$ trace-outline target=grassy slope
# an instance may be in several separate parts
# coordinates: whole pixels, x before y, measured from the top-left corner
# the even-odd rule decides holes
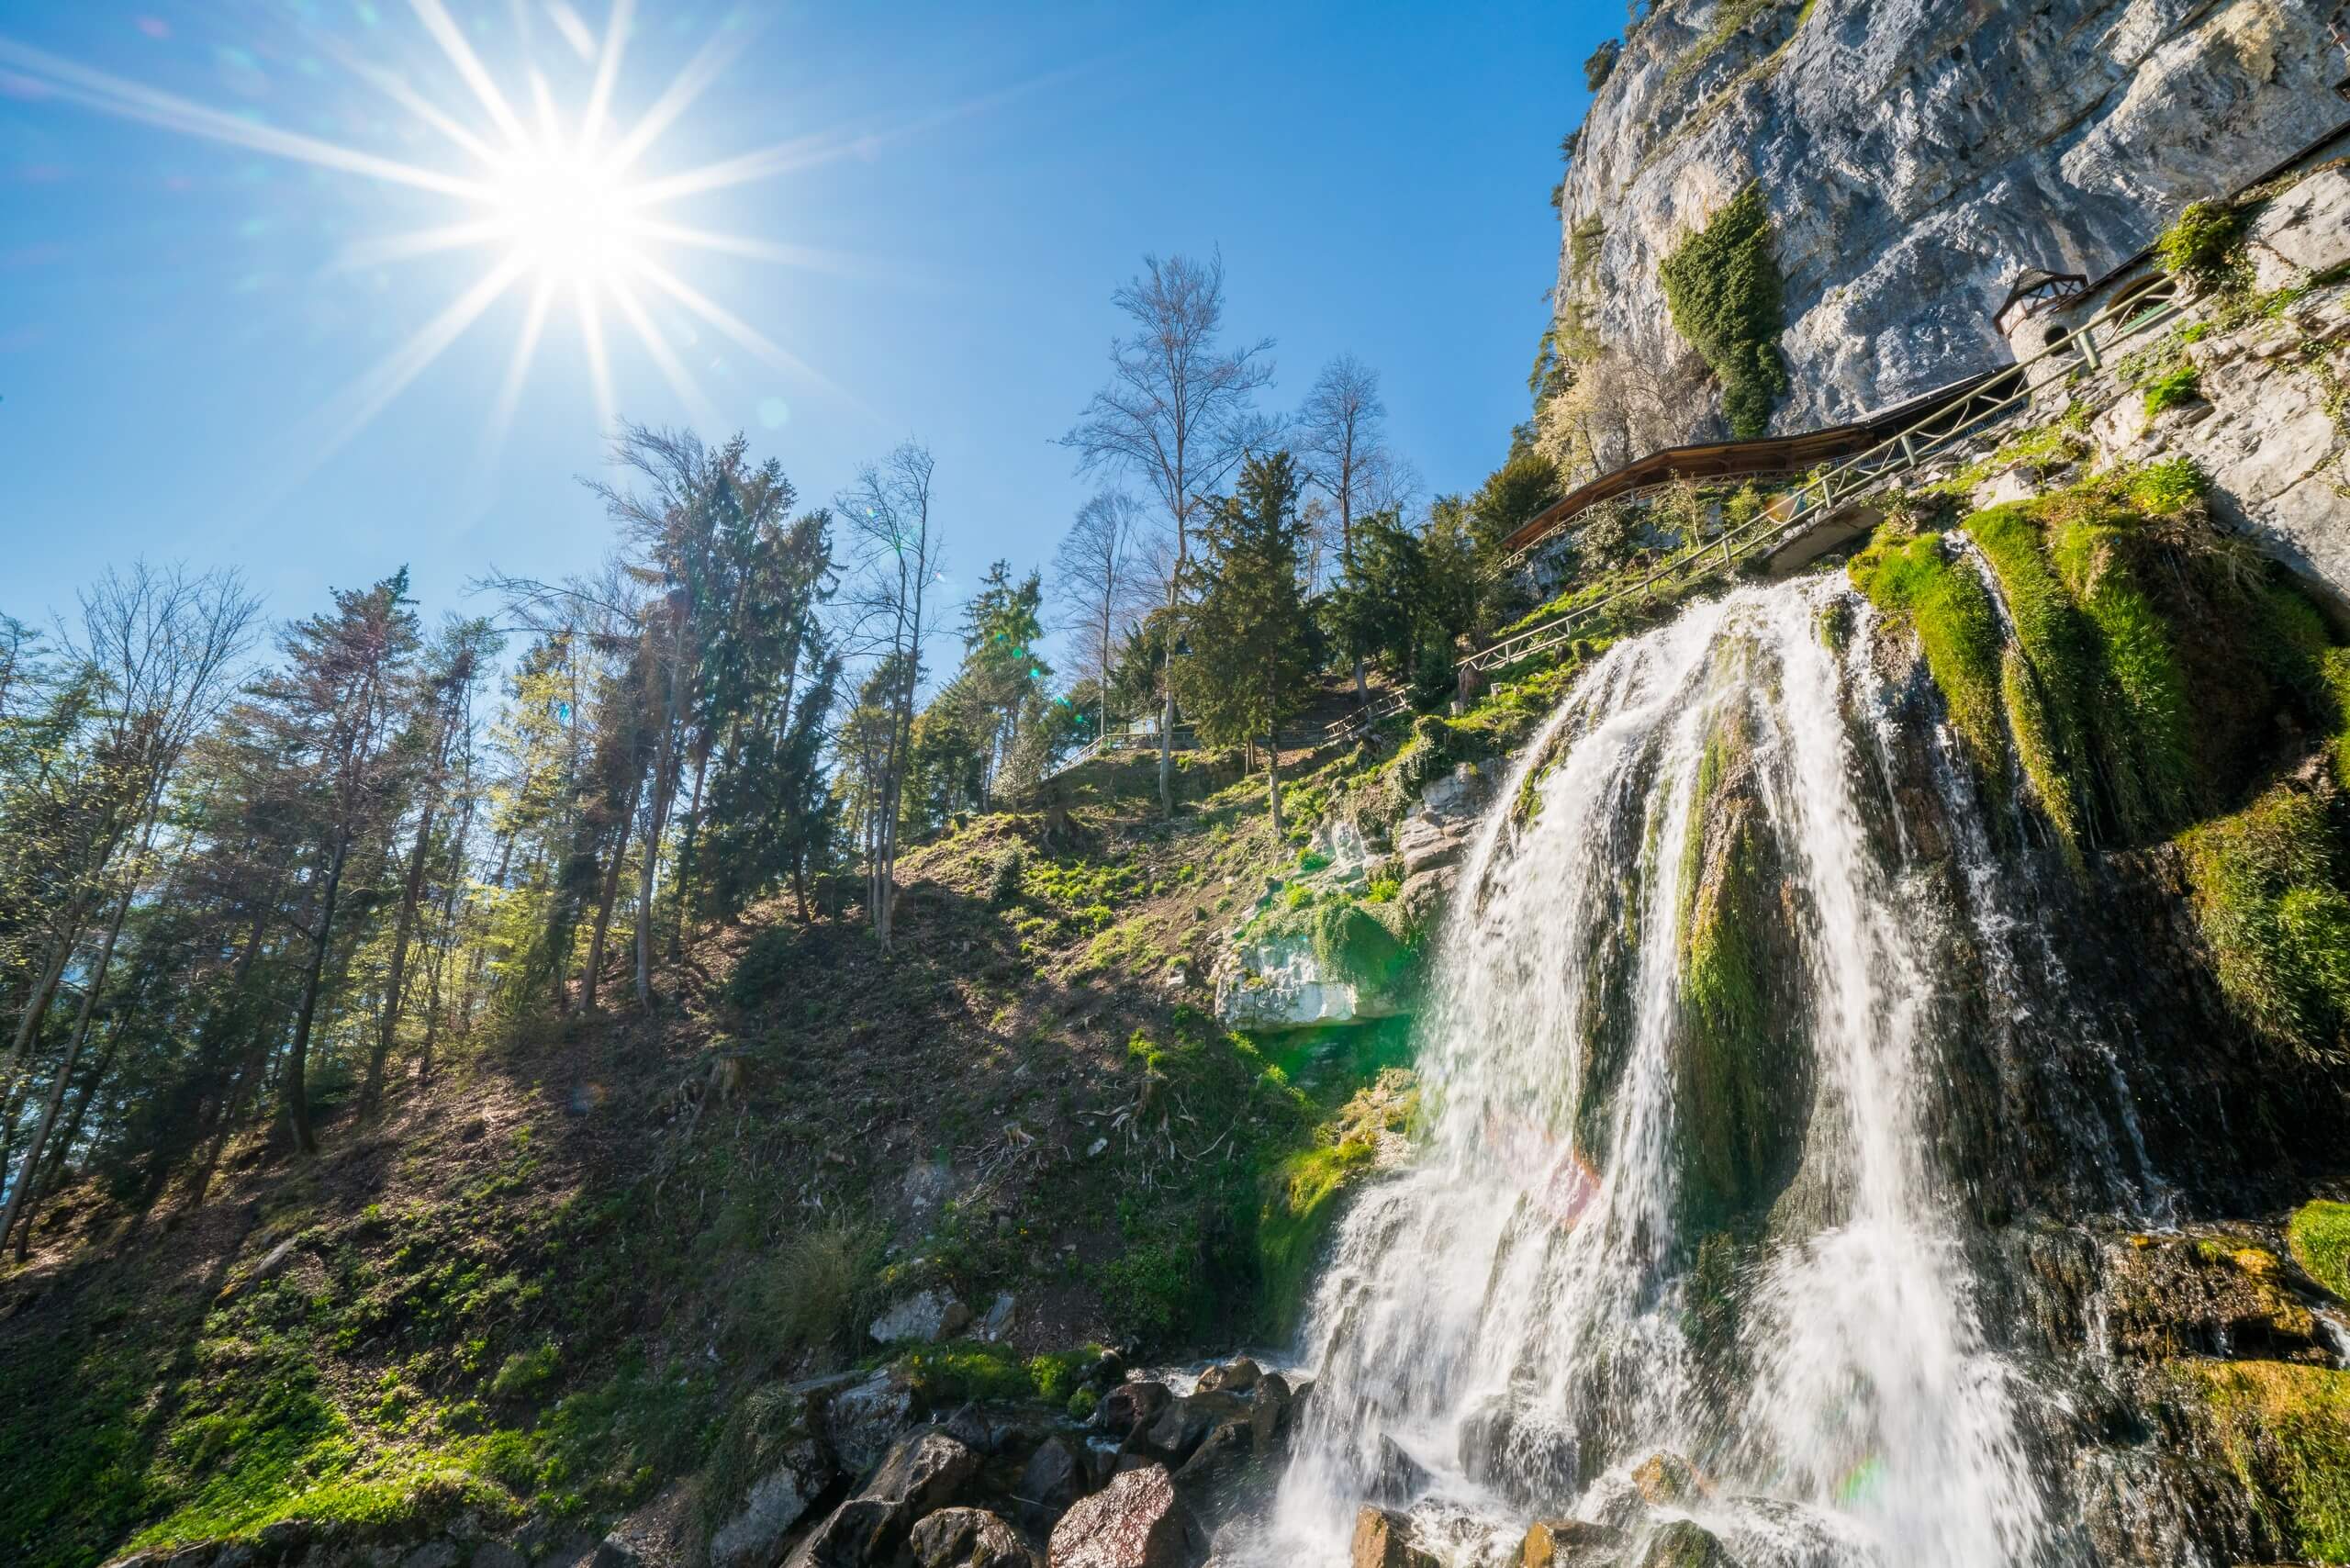
[[[1297,857],[1264,823],[1261,782],[1194,771],[1178,823],[1156,823],[1142,764],[1075,774],[1037,815],[986,817],[907,857],[898,958],[884,962],[854,919],[802,925],[778,907],[699,943],[652,1020],[537,1021],[460,1057],[438,1083],[398,1098],[376,1128],[329,1123],[324,1155],[302,1163],[261,1137],[239,1150],[205,1208],[129,1226],[90,1185],[56,1205],[30,1265],[0,1284],[0,1557],[37,1566],[95,1563],[125,1545],[250,1534],[277,1518],[355,1521],[396,1533],[466,1505],[491,1519],[596,1527],[697,1469],[745,1389],[868,1357],[859,1325],[895,1293],[944,1282],[982,1310],[1000,1290],[1017,1298],[1012,1338],[1022,1357],[1101,1340],[1229,1347],[1270,1323],[1272,1288],[1294,1292],[1300,1235],[1287,1215],[1261,1255],[1255,1233],[1266,1196],[1294,1186],[1293,1156],[1358,1137],[1335,1118],[1397,1050],[1393,1037],[1312,1037],[1263,1056],[1203,1017],[1214,942]],[[1310,808],[1366,756],[1300,784],[1291,803]],[[248,1280],[259,1260],[288,1238],[293,1249],[274,1278]]]

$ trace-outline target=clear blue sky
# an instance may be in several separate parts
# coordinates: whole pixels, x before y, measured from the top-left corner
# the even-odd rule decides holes
[[[935,451],[951,586],[968,585],[993,556],[1042,565],[1088,488],[1055,442],[1098,383],[1117,318],[1109,296],[1146,252],[1223,251],[1234,333],[1278,340],[1274,406],[1293,407],[1326,358],[1350,350],[1383,372],[1394,442],[1437,491],[1471,487],[1496,462],[1516,420],[1556,256],[1557,141],[1586,106],[1580,62],[1622,19],[1617,0],[1545,6],[714,5],[639,0],[610,94],[609,151],[697,57],[728,63],[635,162],[633,178],[658,179],[784,144],[779,172],[666,201],[664,219],[786,250],[796,261],[639,241],[645,255],[775,352],[746,347],[641,278],[632,287],[646,326],[701,400],[700,419],[612,298],[599,293],[615,409],[629,419],[742,429],[816,502],[908,434]],[[280,618],[407,564],[428,612],[460,606],[464,580],[490,566],[546,576],[592,566],[608,539],[598,504],[574,480],[599,469],[599,401],[577,310],[558,292],[500,442],[489,436],[541,273],[531,267],[393,397],[366,380],[514,251],[510,241],[394,258],[386,242],[509,209],[282,153],[377,157],[446,181],[486,179],[458,135],[497,147],[501,127],[432,30],[439,10],[519,120],[537,123],[532,71],[568,136],[592,97],[610,0],[0,0],[0,610],[39,619],[103,566],[140,555],[242,566]]]

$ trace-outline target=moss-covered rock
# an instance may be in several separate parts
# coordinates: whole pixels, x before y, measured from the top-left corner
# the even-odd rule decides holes
[[[2188,1363],[2183,1371],[2192,1396],[2199,1396],[2211,1439],[2232,1473],[2251,1495],[2259,1518],[2282,1551],[2311,1562],[2350,1562],[2350,1372],[2283,1362],[2250,1361]]]
[[[1324,1131],[1325,1139],[1288,1156],[1269,1172],[1257,1233],[1267,1325],[1276,1334],[1288,1334],[1297,1327],[1313,1270],[1323,1243],[1341,1210],[1343,1195],[1373,1168],[1385,1138],[1404,1132],[1417,1112],[1419,1094],[1415,1077],[1407,1069],[1388,1069],[1369,1087],[1360,1092]]]
[[[1997,804],[2006,799],[2008,742],[2000,677],[2002,639],[1996,609],[1980,578],[1966,563],[1954,559],[1940,534],[1883,540],[1855,556],[1848,570],[1853,584],[1878,610],[1914,627],[1934,684],[1942,693],[1954,734],[1987,796]]]
[[[2210,947],[2220,985],[2240,1015],[2258,1032],[2308,1058],[2350,1060],[2350,893],[2344,893],[2338,797],[2329,779],[2307,788],[2291,781],[2274,787],[2241,812],[2198,827],[2181,838],[2197,920]]]
[[[2288,1226],[2288,1243],[2293,1257],[2311,1278],[2336,1297],[2350,1302],[2350,1204],[2316,1199],[2295,1212]]]
[[[2001,692],[2009,724],[2025,776],[2057,832],[2076,855],[2093,834],[2094,790],[2089,775],[2089,708],[2101,675],[2092,637],[2046,554],[2042,529],[2022,507],[2004,506],[1975,513],[1964,524],[1998,579],[2015,634],[2002,655]]]
[[[1767,1205],[1793,1173],[1810,1099],[1811,1068],[1795,979],[1801,966],[1781,855],[1763,818],[1750,718],[1740,707],[1730,711],[1709,737],[1700,763],[1682,874],[1680,1025],[1676,1058],[1684,1206],[1693,1221],[1709,1228]]]

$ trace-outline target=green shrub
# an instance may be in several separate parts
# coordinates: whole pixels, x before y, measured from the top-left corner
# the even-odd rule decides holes
[[[551,1381],[560,1366],[560,1350],[551,1339],[530,1349],[508,1356],[491,1381],[490,1392],[499,1397],[516,1397],[535,1392]]]
[[[2196,400],[2199,396],[2199,374],[2192,364],[2181,364],[2166,370],[2147,381],[2143,393],[2144,411],[2150,419],[2170,409]]]
[[[797,952],[798,940],[792,928],[775,924],[758,931],[745,946],[727,981],[725,994],[728,1002],[738,1008],[752,1009],[778,991],[803,961]]]
[[[989,896],[991,902],[999,905],[1008,903],[1019,897],[1022,892],[1026,863],[1024,851],[1016,846],[1003,851],[994,861],[990,871]]]
[[[1079,1387],[1069,1396],[1066,1405],[1066,1412],[1072,1420],[1084,1421],[1091,1419],[1098,1406],[1098,1394],[1090,1387]]]
[[[1774,252],[1768,207],[1759,183],[1750,183],[1702,229],[1688,234],[1661,265],[1660,277],[1675,329],[1705,359],[1720,381],[1725,415],[1733,436],[1750,440],[1766,432],[1772,410],[1789,385],[1776,345],[1782,328],[1783,281]]]
[[[2241,244],[2245,223],[2244,215],[2225,202],[2203,201],[2190,204],[2156,242],[2156,252],[2166,272],[2208,285],[2227,281],[2242,265]]]

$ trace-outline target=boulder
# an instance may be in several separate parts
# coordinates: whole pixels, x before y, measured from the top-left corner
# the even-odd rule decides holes
[[[1015,1296],[1009,1293],[1000,1293],[978,1321],[975,1330],[977,1338],[990,1342],[1001,1341],[1008,1332],[1016,1305]]]
[[[1395,846],[1407,877],[1427,870],[1453,864],[1460,859],[1467,846],[1467,824],[1449,824],[1439,819],[1423,812],[1406,817],[1395,834]]]
[[[1245,1428],[1248,1406],[1235,1395],[1203,1392],[1171,1399],[1147,1427],[1137,1427],[1130,1435],[1126,1446],[1129,1451],[1141,1451],[1178,1467],[1196,1451],[1211,1433],[1227,1422],[1238,1421]]]
[[[1039,1444],[1024,1469],[1018,1489],[1024,1521],[1039,1531],[1047,1530],[1059,1517],[1091,1488],[1091,1468],[1085,1455],[1066,1437],[1053,1436]]]
[[[1359,1510],[1350,1549],[1349,1568],[1441,1568],[1437,1558],[1417,1545],[1409,1522],[1403,1514],[1365,1505]]]
[[[1408,926],[1429,930],[1438,924],[1449,906],[1460,875],[1458,867],[1443,866],[1426,869],[1404,879],[1397,894],[1398,906]]]
[[[1516,1561],[1519,1568],[1554,1568],[1576,1562],[1580,1557],[1614,1549],[1622,1540],[1619,1530],[1582,1519],[1538,1520],[1530,1525],[1521,1543]]]
[[[1187,1568],[1204,1555],[1204,1540],[1187,1508],[1176,1494],[1169,1473],[1161,1465],[1149,1464],[1117,1474],[1103,1490],[1076,1503],[1055,1528],[1050,1540],[1050,1568]]]
[[[1171,1391],[1163,1383],[1148,1379],[1132,1379],[1113,1387],[1102,1398],[1097,1409],[1096,1421],[1105,1428],[1123,1435],[1136,1426],[1155,1419],[1172,1399]]]
[[[917,1568],[1034,1568],[1036,1557],[1015,1529],[1000,1517],[984,1509],[955,1507],[933,1512],[914,1524],[908,1541]]]
[[[1428,1471],[1386,1434],[1382,1434],[1378,1440],[1376,1463],[1368,1493],[1376,1501],[1396,1505],[1407,1504],[1427,1490],[1432,1479]]]
[[[1286,1424],[1295,1402],[1287,1380],[1277,1372],[1264,1375],[1251,1394],[1249,1405],[1249,1420],[1253,1444],[1260,1453],[1270,1447]]]
[[[1212,1367],[1201,1374],[1194,1392],[1246,1394],[1257,1386],[1262,1375],[1260,1367],[1252,1360],[1243,1356],[1231,1361]]]
[[[901,1436],[914,1424],[916,1399],[910,1385],[886,1369],[834,1394],[824,1408],[824,1430],[842,1469],[851,1475],[858,1475],[877,1465]]]
[[[884,1345],[938,1342],[949,1338],[971,1321],[970,1310],[950,1292],[940,1289],[926,1289],[896,1302],[869,1326],[870,1338]]]
[[[1498,1394],[1470,1415],[1461,1425],[1458,1454],[1462,1468],[1472,1481],[1494,1487],[1524,1506],[1543,1506],[1543,1500],[1578,1495],[1589,1480],[1583,1460],[1584,1448],[1572,1432],[1517,1406],[1507,1394]]]
[[[917,1432],[898,1442],[865,1485],[827,1517],[788,1560],[790,1568],[866,1568],[895,1557],[917,1519],[952,1504],[980,1468],[979,1456],[944,1431],[934,1428]]]
[[[1650,1456],[1631,1472],[1631,1480],[1644,1500],[1652,1506],[1678,1504],[1703,1492],[1703,1487],[1692,1464],[1679,1455],[1661,1450]]]
[[[1688,1519],[1670,1520],[1654,1534],[1640,1562],[1640,1568],[1735,1568],[1734,1562],[1711,1533]]]
[[[1248,1420],[1236,1416],[1219,1422],[1194,1449],[1174,1477],[1180,1487],[1197,1489],[1212,1486],[1256,1450]]]
[[[784,1441],[769,1467],[751,1484],[739,1508],[712,1532],[710,1543],[711,1568],[768,1568],[777,1559],[787,1538],[837,1474],[822,1444],[812,1435],[795,1433]]]

